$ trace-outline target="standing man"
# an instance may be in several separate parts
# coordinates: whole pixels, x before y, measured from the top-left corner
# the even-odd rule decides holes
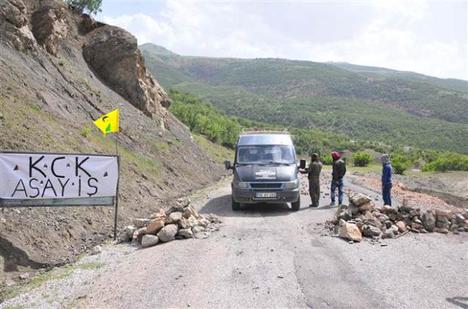
[[[392,167],[390,162],[390,158],[388,154],[384,154],[380,158],[383,166],[382,171],[382,193],[384,204],[384,205],[388,205],[391,206],[392,204],[391,200],[392,178]]]
[[[338,188],[338,202],[341,206],[343,202],[343,178],[346,173],[346,166],[345,162],[341,158],[341,154],[335,151],[331,153],[333,161],[332,172],[331,195],[331,206],[335,206],[335,192]]]
[[[318,207],[320,198],[320,174],[322,169],[322,165],[323,165],[320,161],[319,156],[316,152],[311,155],[311,162],[308,169],[303,173],[308,172],[309,188],[309,192],[311,199],[311,203],[310,207]]]

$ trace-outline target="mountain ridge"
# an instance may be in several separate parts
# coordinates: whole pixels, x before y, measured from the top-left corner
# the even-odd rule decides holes
[[[162,55],[150,52],[146,43],[141,49],[149,70],[156,73],[163,86],[184,92],[195,94],[211,102],[213,106],[229,115],[247,118],[254,121],[271,122],[288,126],[317,128],[327,130],[336,130],[353,138],[381,141],[390,144],[396,144],[443,150],[468,152],[468,146],[460,144],[459,140],[468,139],[468,92],[436,85],[446,81],[428,76],[429,82],[421,79],[420,75],[411,75],[388,69],[382,75],[354,72],[362,67],[353,65],[348,70],[334,64],[282,59],[248,59],[200,57],[173,55]]]

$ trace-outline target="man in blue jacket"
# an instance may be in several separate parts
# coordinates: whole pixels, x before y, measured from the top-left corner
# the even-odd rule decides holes
[[[384,204],[384,205],[388,205],[391,206],[392,204],[391,199],[392,177],[392,167],[390,162],[390,158],[388,154],[383,154],[380,159],[383,165],[382,174],[382,193]]]

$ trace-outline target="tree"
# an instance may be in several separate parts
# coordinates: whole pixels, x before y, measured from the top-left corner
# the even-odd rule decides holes
[[[396,174],[400,174],[402,175],[406,169],[407,170],[410,166],[411,164],[409,160],[402,155],[394,155],[392,159],[392,163],[393,169]]]
[[[366,166],[370,163],[371,159],[371,155],[365,152],[357,152],[352,155],[353,161],[355,166],[364,167]]]
[[[101,11],[102,4],[102,0],[65,0],[68,5],[73,8],[81,11],[82,12],[86,10],[89,14],[96,14]]]

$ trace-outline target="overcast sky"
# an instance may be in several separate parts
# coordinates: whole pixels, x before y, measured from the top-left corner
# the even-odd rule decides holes
[[[183,55],[250,58],[273,57],[319,61],[339,61],[411,71],[435,76],[468,79],[468,0],[344,0],[338,1],[314,0],[304,1],[284,0],[230,1],[222,0],[103,0],[103,11],[98,15],[98,19],[127,29],[137,37],[140,44],[149,42],[157,44]]]

